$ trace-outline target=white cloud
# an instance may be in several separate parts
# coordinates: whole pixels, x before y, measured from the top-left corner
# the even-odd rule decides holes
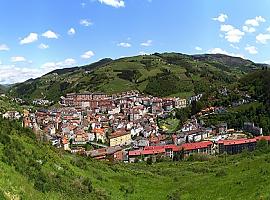
[[[44,73],[47,73],[56,69],[59,69],[67,67],[71,67],[75,65],[76,64],[76,60],[72,58],[68,58],[63,61],[57,62],[48,62],[46,63],[41,66],[41,69],[44,69]]]
[[[239,50],[239,47],[233,44],[230,44],[231,47],[235,49]]]
[[[47,31],[42,34],[43,37],[50,39],[58,39],[58,34],[57,34],[54,32],[50,30]]]
[[[148,40],[145,42],[141,43],[141,47],[142,46],[148,47],[152,45],[152,40]]]
[[[270,32],[270,27],[269,28],[268,26],[267,31]]]
[[[120,43],[118,43],[117,46],[121,47],[128,48],[132,46],[130,43],[122,42]]]
[[[124,0],[98,0],[99,2],[103,4],[103,3],[110,6],[117,8],[121,7],[125,7],[125,3]]]
[[[243,31],[245,32],[252,33],[256,31],[257,30],[253,27],[249,26],[243,26]]]
[[[238,29],[235,29],[226,33],[225,37],[227,40],[228,41],[232,43],[239,43],[243,36],[244,36],[244,32],[243,32]]]
[[[45,49],[49,48],[49,45],[47,45],[43,43],[42,43],[37,47],[41,49]]]
[[[149,55],[151,54],[143,51],[141,51],[140,50],[139,55]],[[123,55],[123,57],[124,57],[124,56]]]
[[[225,50],[224,50],[220,48],[215,48],[208,50],[208,53],[213,54],[223,54],[235,57],[239,57],[244,58],[244,56],[240,54],[230,53]]]
[[[70,28],[67,33],[69,34],[67,35],[75,35],[76,33],[75,29],[74,28]]]
[[[21,40],[20,43],[20,44],[24,45],[22,44],[27,44],[32,43],[38,40],[38,34],[36,33],[30,33],[30,34]]]
[[[264,61],[263,63],[270,65],[270,60],[266,60],[268,61]]]
[[[89,26],[93,25],[93,24],[90,20],[86,19],[81,19],[80,21],[80,25],[88,27]]]
[[[68,59],[65,59],[64,63],[63,61],[64,65],[65,66],[71,66],[76,64],[76,60],[71,58],[66,58]]]
[[[256,36],[256,40],[258,43],[267,44],[268,40],[270,40],[270,34],[260,34]]]
[[[251,33],[256,32],[256,31],[255,27],[259,26],[261,22],[262,23],[266,21],[263,17],[259,16],[258,16],[253,19],[249,19],[245,21],[245,25],[243,27],[243,31],[246,32]]]
[[[25,62],[26,61],[25,57],[21,56],[13,56],[15,57],[11,57],[11,62]]]
[[[221,25],[220,31],[225,32],[227,32],[235,29],[234,28],[232,25]]]
[[[84,3],[81,3],[82,8],[84,8],[86,5],[86,3],[82,2]]]
[[[68,58],[63,61],[57,62],[48,62],[44,64],[39,68],[22,67],[18,67],[14,64],[15,65],[1,65],[0,63],[0,84],[8,84],[22,82],[27,80],[31,78],[36,78],[41,76],[53,70],[68,67],[72,67],[76,64],[76,60],[71,58]],[[25,65],[22,63],[20,63],[20,65]],[[29,62],[25,64],[29,65]]]
[[[252,26],[259,26],[261,22],[262,23],[266,21],[262,16],[257,16],[253,19],[249,19],[245,21],[245,25]]]
[[[0,44],[0,51],[9,51],[11,49],[5,44]]]
[[[202,48],[197,46],[196,48],[195,46],[195,50],[200,51],[202,51]]]
[[[89,51],[85,52],[85,53],[81,55],[81,58],[85,59],[89,59],[95,55],[93,51]]]
[[[208,53],[215,54],[228,54],[226,51],[220,48],[214,48],[210,50],[209,49]]]
[[[226,21],[227,18],[228,20],[228,16],[225,14],[221,13],[218,17],[214,18],[213,19],[213,20],[218,21],[222,23]]]
[[[257,48],[254,46],[247,45],[245,48],[246,51],[250,54],[257,54],[258,52]]]
[[[235,43],[239,43],[242,38],[245,34],[245,33],[236,28],[235,28],[231,25],[221,25],[220,31],[225,32],[225,38],[228,42]]]
[[[22,67],[17,67],[14,65],[0,65],[0,84],[8,84],[22,82],[27,80],[31,78],[36,78],[42,75],[42,71],[40,69],[34,68]]]

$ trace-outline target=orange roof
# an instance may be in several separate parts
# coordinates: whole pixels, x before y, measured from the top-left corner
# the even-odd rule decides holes
[[[113,133],[109,136],[110,140],[112,138],[115,138],[130,134],[130,133],[123,130],[124,131],[118,130],[120,131],[117,131]]]
[[[105,129],[103,128],[97,128],[93,129],[93,132],[99,134],[104,134],[105,133]]]
[[[66,137],[65,136],[62,140],[63,145],[64,144],[68,144],[68,141]]]

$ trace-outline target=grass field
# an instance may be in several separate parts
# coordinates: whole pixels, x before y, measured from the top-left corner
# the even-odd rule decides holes
[[[164,120],[161,120],[159,123],[159,127],[161,127],[161,128],[169,133],[175,133],[175,130],[176,132],[179,126],[179,121],[178,119],[168,118]]]

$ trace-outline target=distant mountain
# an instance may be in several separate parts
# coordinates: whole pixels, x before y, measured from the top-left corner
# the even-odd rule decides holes
[[[222,64],[228,67],[241,70],[242,71],[249,71],[255,69],[256,69],[262,64],[257,64],[249,60],[244,59],[239,57],[234,57],[222,54],[205,54],[201,55],[197,55],[193,56],[194,58],[199,60],[202,61],[209,62],[213,64],[213,62],[217,62]]]
[[[48,74],[44,75],[47,76],[45,75],[55,74],[62,75],[67,73],[71,73],[79,70],[90,71],[94,70],[95,68],[105,66],[107,64],[108,64],[113,61],[113,60],[109,58],[104,58],[106,59],[103,59],[99,61],[92,64],[87,65],[80,67],[74,67],[70,68],[58,69],[48,73]]]
[[[254,70],[262,67],[262,65],[241,58],[218,54],[188,55],[177,53],[156,53],[152,55],[143,55],[112,60],[107,58],[95,63],[88,65],[79,67],[60,69],[55,70],[37,79],[31,79],[25,82],[13,85],[9,91],[11,95],[30,100],[36,98],[48,98],[46,99],[57,101],[61,95],[72,92],[97,91],[108,93],[116,93],[135,89],[145,93],[157,96],[175,96],[186,97],[195,94],[212,90],[216,87],[228,85],[238,80],[242,75]]]

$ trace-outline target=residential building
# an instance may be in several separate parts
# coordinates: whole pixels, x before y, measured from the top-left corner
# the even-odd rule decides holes
[[[130,145],[131,143],[131,133],[129,132],[124,131],[126,130],[119,130],[113,133],[109,136],[109,143],[111,147],[113,146],[117,146]]]
[[[247,149],[245,150],[251,151],[255,150],[257,141],[256,138],[252,138],[254,139],[247,139],[229,140],[222,140],[218,141],[218,144],[219,154],[222,154],[226,152],[226,153],[231,154],[235,154],[240,153],[244,150]]]

